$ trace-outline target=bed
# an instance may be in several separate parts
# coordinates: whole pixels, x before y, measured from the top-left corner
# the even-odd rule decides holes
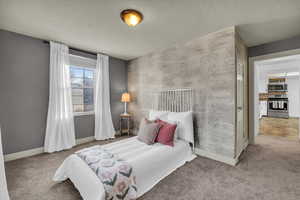
[[[153,187],[161,180],[183,165],[187,162],[195,158],[191,148],[188,142],[181,140],[176,140],[174,147],[164,145],[157,143],[153,145],[147,145],[137,140],[137,137],[133,137],[127,139],[101,146],[119,157],[126,160],[126,161],[133,166],[134,171],[136,178],[136,182],[138,186],[138,197],[139,197],[148,191]],[[93,171],[76,155],[70,155],[63,163],[57,171],[53,179],[56,181],[63,181],[69,178],[80,193],[84,200],[105,200],[105,192],[102,183]]]
[[[133,168],[136,180],[136,184],[138,188],[137,193],[137,197],[140,197],[156,185],[161,180],[186,163],[192,160],[196,157],[193,151],[193,138],[191,143],[190,136],[184,135],[174,141],[174,146],[172,147],[158,143],[152,145],[148,145],[138,140],[137,136],[100,146],[104,149],[129,163]],[[57,170],[53,178],[54,181],[63,181],[67,179],[70,179],[81,195],[84,200],[105,200],[105,190],[103,184],[91,168],[80,158],[75,154],[68,157]],[[191,110],[192,106],[192,90],[183,89],[185,90],[169,90],[157,93],[156,99],[153,105],[156,109],[162,110],[179,111],[184,111]]]

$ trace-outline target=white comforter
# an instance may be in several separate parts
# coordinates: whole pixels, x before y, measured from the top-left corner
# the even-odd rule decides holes
[[[138,189],[138,197],[139,197],[148,191],[153,187],[161,180],[167,176],[179,167],[183,165],[188,161],[191,161],[195,156],[192,152],[191,148],[187,142],[180,140],[175,141],[174,147],[164,145],[157,143],[153,145],[147,145],[137,140],[137,137],[133,137],[105,145],[101,146],[114,154],[130,163],[133,168],[136,177],[136,181]],[[102,183],[93,171],[76,155],[70,155],[63,163],[56,172],[55,176],[53,178],[54,181],[62,181],[69,178],[73,183],[80,193],[84,200],[105,200],[105,192]]]

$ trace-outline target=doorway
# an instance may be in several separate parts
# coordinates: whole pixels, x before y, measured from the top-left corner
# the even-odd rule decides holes
[[[250,116],[249,139],[250,143],[255,144],[255,138],[260,135],[284,138],[291,140],[299,141],[300,97],[300,81],[299,77],[300,67],[300,50],[293,50],[290,51],[256,57],[249,60],[250,68],[250,108],[249,112]]]

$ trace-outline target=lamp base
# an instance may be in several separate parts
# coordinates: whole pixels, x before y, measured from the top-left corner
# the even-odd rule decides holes
[[[129,115],[129,113],[127,113],[127,102],[124,102],[124,109],[125,107],[124,112],[122,115]]]

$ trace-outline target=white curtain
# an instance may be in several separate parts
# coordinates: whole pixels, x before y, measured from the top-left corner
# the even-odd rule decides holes
[[[54,42],[50,42],[50,88],[48,112],[45,142],[45,146],[44,148],[45,152],[53,152],[68,149],[75,145],[75,141],[74,124],[73,115],[71,87],[70,75],[69,62],[69,51],[67,45],[59,44]]]
[[[9,195],[8,195],[6,179],[5,172],[4,162],[2,146],[1,129],[0,127],[0,199],[3,200],[9,200]]]
[[[109,74],[109,60],[108,56],[99,54],[97,56],[97,61],[95,75],[95,93],[94,91],[95,97],[95,136],[96,140],[102,140],[112,138],[114,138],[115,134],[115,128],[114,130],[112,119],[110,105],[110,97]]]

